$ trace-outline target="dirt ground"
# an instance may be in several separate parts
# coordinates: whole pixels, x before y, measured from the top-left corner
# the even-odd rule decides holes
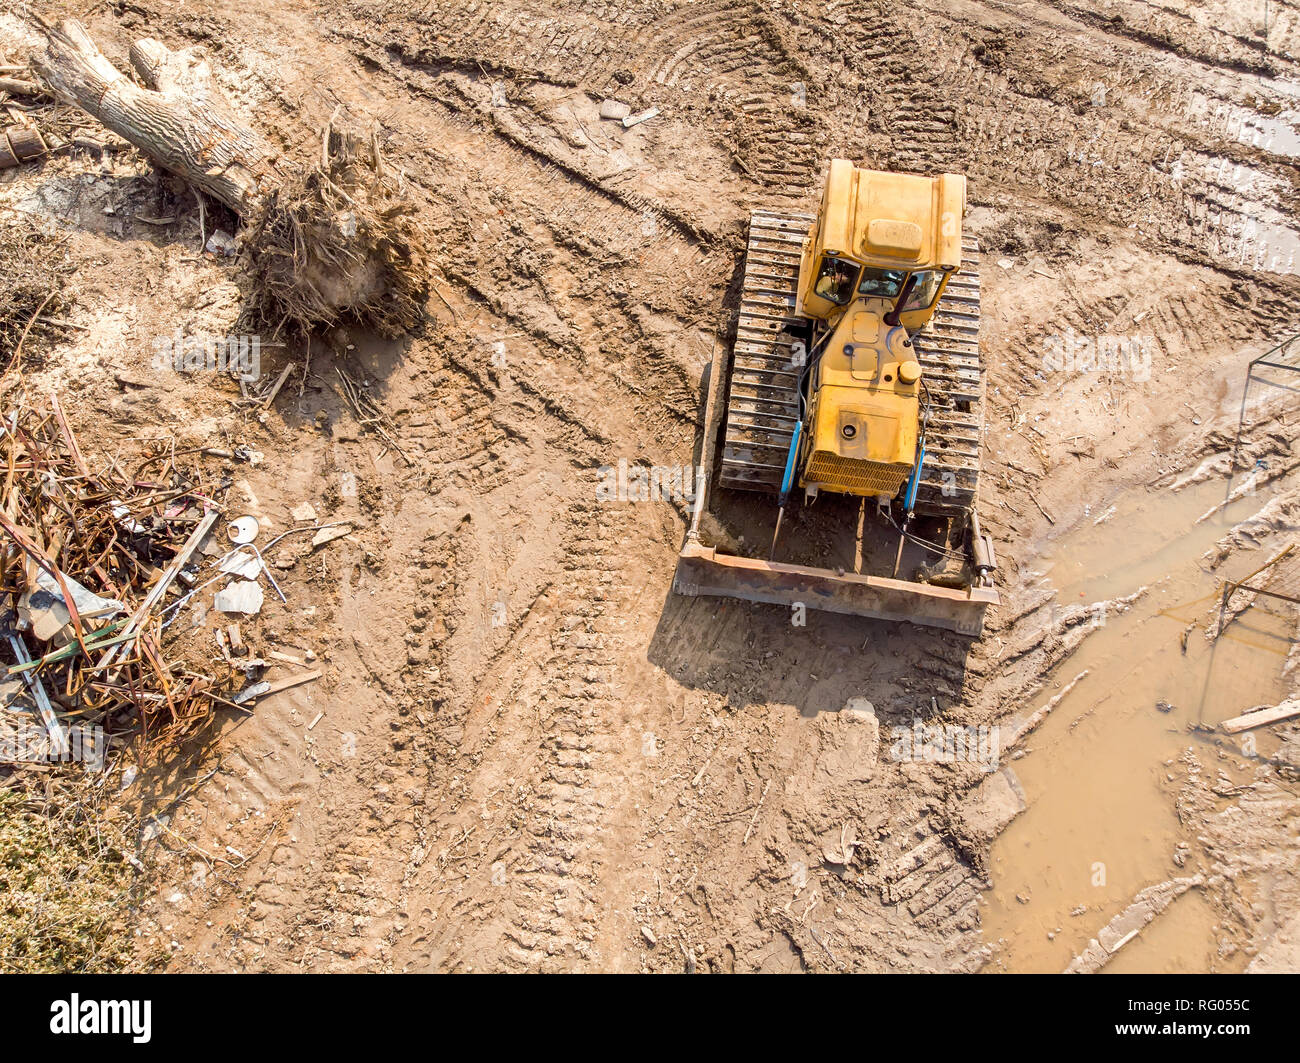
[[[151,369],[153,337],[233,329],[242,299],[232,264],[201,252],[199,207],[131,148],[64,154],[0,174],[0,222],[35,218],[72,262],[67,318],[81,326],[34,342],[30,384],[58,392],[87,449],[102,453],[158,433],[187,446],[249,445],[262,460],[233,466],[233,505],[282,531],[301,502],[356,531],[322,551],[288,551],[273,568],[287,602],[272,596],[244,635],[257,649],[318,656],[327,675],[221,719],[212,740],[139,777],[121,796],[147,820],[148,901],[129,914],[143,947],[163,944],[175,970],[578,971],[970,971],[987,967],[999,948],[981,932],[987,844],[1004,822],[980,764],[892,761],[886,731],[920,720],[978,727],[1022,715],[1089,633],[1043,583],[1039,552],[1134,487],[1170,490],[1231,446],[1246,363],[1300,323],[1299,224],[1300,4],[1274,2],[1267,34],[1245,4],[1128,0],[908,3],[552,3],[126,0],[49,10],[79,17],[119,66],[136,37],[207,48],[225,93],[289,157],[310,156],[335,109],[378,125],[389,162],[404,169],[433,240],[434,286],[424,333],[389,343],[339,328],[314,340],[305,387],[296,373],[270,410],[250,411],[229,379]],[[597,501],[601,466],[690,464],[698,453],[702,374],[716,345],[730,342],[748,211],[766,205],[814,208],[824,161],[837,155],[880,169],[968,174],[971,230],[982,241],[987,424],[980,512],[997,545],[1001,599],[980,642],[904,625],[815,613],[797,627],[784,609],[670,593],[687,515],[684,505]],[[1179,796],[1215,881],[1295,874],[1295,861],[1226,869],[1241,790],[1202,791]],[[1276,965],[1294,881],[1265,916],[1233,889],[1205,891],[1244,950]],[[1140,339],[1147,370],[1072,373],[1044,358],[1059,336]],[[1296,492],[1295,413],[1269,406],[1245,441],[1281,493]],[[1273,758],[1260,766],[1273,800],[1258,846],[1282,854],[1297,813],[1293,781]],[[354,419],[334,366],[346,368],[396,424],[402,454]],[[1293,532],[1286,521],[1222,548],[1265,558]],[[629,130],[598,116],[608,97],[660,115]],[[31,41],[14,15],[0,15],[0,51],[12,61]],[[265,350],[264,373],[307,359],[301,345]]]

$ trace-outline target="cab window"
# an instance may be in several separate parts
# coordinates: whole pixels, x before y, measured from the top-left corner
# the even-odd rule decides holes
[[[894,299],[898,296],[906,276],[906,271],[865,267],[859,286],[859,294],[870,297],[880,297]]]
[[[944,277],[943,271],[937,270],[916,272],[916,281],[910,294],[907,303],[903,308],[904,311],[927,309],[932,306],[937,296]]]
[[[814,286],[815,294],[838,305],[846,305],[852,296],[859,266],[849,260],[824,255]]]

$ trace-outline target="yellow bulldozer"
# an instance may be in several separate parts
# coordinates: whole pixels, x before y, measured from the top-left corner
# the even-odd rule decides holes
[[[701,461],[703,472],[673,585],[679,594],[721,596],[905,621],[979,635],[987,608],[998,602],[992,541],[981,532],[976,507],[983,422],[978,245],[962,233],[967,183],[962,175],[923,176],[867,170],[837,158],[830,163],[818,215],[758,210],[751,217],[735,342],[731,354],[719,348],[709,373]],[[793,501],[800,504],[787,523],[784,514]]]

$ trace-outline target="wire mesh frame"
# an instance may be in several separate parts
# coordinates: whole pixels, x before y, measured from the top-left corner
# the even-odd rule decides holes
[[[1237,469],[1250,388],[1254,381],[1288,391],[1300,393],[1300,334],[1295,334],[1251,361],[1248,365],[1229,473],[1225,501],[1231,501],[1233,480]],[[1233,594],[1240,590],[1300,605],[1300,553],[1293,542],[1260,568],[1239,580],[1225,581],[1222,588],[1219,615],[1219,632],[1222,633],[1227,605]],[[1285,383],[1259,375],[1260,369],[1280,371],[1296,375]],[[1287,561],[1296,572],[1285,572],[1279,589],[1269,589],[1267,585],[1275,584],[1279,566]]]
[[[1224,619],[1228,604],[1233,594],[1240,590],[1300,605],[1300,553],[1293,542],[1286,547],[1276,556],[1262,566],[1241,579],[1224,581],[1221,593],[1218,630],[1221,635],[1224,628]],[[1279,586],[1277,579],[1280,570],[1282,575]],[[1278,585],[1280,589],[1270,589],[1270,585]]]
[[[1296,544],[1290,544],[1271,560],[1247,576],[1235,581],[1225,581],[1225,593],[1230,593],[1240,589],[1300,604],[1300,588],[1295,577],[1300,576],[1300,553],[1296,549]],[[1280,590],[1269,589],[1268,584],[1272,583],[1277,576],[1279,567],[1289,561],[1291,571],[1287,571],[1283,576]]]
[[[1228,478],[1225,501],[1231,501],[1233,482],[1237,468],[1251,383],[1257,380],[1263,384],[1300,394],[1300,334],[1295,334],[1268,351],[1252,360],[1248,366],[1239,415],[1239,422],[1234,443]],[[1260,369],[1275,370],[1296,375],[1288,383],[1259,376]]]

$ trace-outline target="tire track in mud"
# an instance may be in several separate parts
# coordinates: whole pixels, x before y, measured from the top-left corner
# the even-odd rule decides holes
[[[440,792],[454,800],[458,789],[447,768],[460,764],[471,691],[446,686],[476,639],[477,618],[492,604],[472,577],[483,554],[472,525],[463,519],[442,530],[428,531],[428,514],[472,497],[481,514],[540,469],[589,467],[608,442],[578,430],[546,386],[519,379],[523,396],[510,403],[472,360],[457,352],[450,363],[434,367],[417,404],[450,422],[405,480],[425,480],[430,490],[411,499],[393,549],[407,561],[414,612],[377,646],[374,639],[387,628],[382,607],[353,592],[361,610],[354,623],[367,640],[339,664],[359,679],[350,698],[367,719],[353,740],[355,761],[325,756],[325,777],[303,772],[300,730],[307,717],[277,699],[257,714],[260,729],[283,723],[284,751],[266,762],[258,746],[243,740],[191,807],[214,824],[267,818],[283,804],[329,792],[340,768],[347,798],[327,798],[323,818],[308,800],[293,825],[294,840],[280,838],[242,873],[258,899],[249,911],[254,922],[214,931],[232,966],[258,965],[233,948],[292,941],[292,964],[331,969],[391,969],[412,955],[404,939],[413,898],[424,899],[425,864],[444,870],[459,857],[457,829],[427,795]],[[574,689],[565,678],[554,743],[536,755],[546,765],[538,814],[531,822],[538,874],[573,872],[563,861],[575,816],[590,815],[588,780],[565,776],[587,770],[571,753],[587,739],[565,739],[564,727],[592,727],[589,697],[602,662],[565,626],[554,637],[556,647],[570,640],[574,653],[507,641],[478,662],[477,669],[505,675],[522,666],[580,680]],[[569,543],[559,551],[573,584],[564,616],[598,626],[606,606],[602,586],[609,581],[588,528],[605,526],[588,505],[570,512]],[[534,888],[519,906],[520,932],[551,929],[550,952],[561,953],[557,940],[581,946],[595,935],[579,920],[568,933],[548,921],[537,880],[524,878]],[[552,451],[502,444],[542,433]],[[245,836],[218,828],[216,850]],[[597,793],[617,792],[608,780],[594,779],[589,785]],[[375,672],[364,663],[374,659],[392,662]],[[283,776],[259,765],[284,766]]]
[[[614,510],[596,503],[574,505],[560,594],[549,639],[552,652],[542,665],[547,679],[536,704],[542,727],[533,797],[527,809],[519,862],[511,870],[511,925],[503,958],[518,970],[565,970],[573,956],[593,965],[602,959],[594,949],[605,904],[601,889],[601,869],[608,860],[602,840],[608,827],[608,802],[618,794],[615,743],[609,730],[617,700],[612,690],[617,651],[622,647],[617,623],[627,604],[619,586],[627,584],[617,553],[623,522]]]
[[[992,24],[976,22],[959,7],[952,12],[878,7],[873,18],[861,19],[861,5],[833,4],[820,15],[793,21],[831,68],[824,102],[840,122],[828,149],[887,168],[927,172],[946,170],[970,174],[975,202],[999,202],[1008,196],[1035,199],[1045,208],[1062,201],[1084,217],[1103,216],[1115,226],[1140,228],[1149,238],[1209,266],[1295,274],[1300,232],[1277,202],[1296,199],[1291,180],[1296,131],[1256,110],[1240,76],[1180,54],[1159,65],[1135,44],[1097,32],[1099,55],[1082,49],[1065,64],[1051,34],[1071,24],[1047,4],[1025,10],[1014,27],[986,4]],[[1017,29],[1026,19],[1040,34]],[[866,116],[856,101],[870,100]]]
[[[1188,56],[1206,64],[1232,71],[1267,76],[1275,75],[1283,64],[1283,55],[1272,50],[1262,39],[1229,30],[1218,20],[1201,21],[1164,3],[1154,3],[1149,0],[1113,0],[1104,13],[1093,11],[1067,0],[1043,0],[1076,22],[1112,35],[1157,49]],[[1274,36],[1283,40],[1289,35],[1290,18],[1280,25],[1273,23]]]
[[[806,42],[800,41],[806,54],[818,56],[832,131],[825,152],[862,160],[876,168],[922,173],[960,172],[956,105],[938,75],[932,53],[944,43],[924,33],[929,13],[922,19],[911,19],[896,6],[872,2],[865,6],[844,0],[835,0],[817,14],[799,18],[797,24]]]
[[[638,918],[665,942],[642,962],[656,970],[675,970],[679,951],[714,970],[765,969],[776,933],[795,949],[804,970],[972,969],[982,962],[977,898],[984,881],[939,825],[945,796],[965,789],[960,780],[892,759],[893,727],[910,728],[913,715],[929,718],[932,696],[958,712],[987,675],[988,659],[940,633],[843,617],[794,629],[781,611],[735,602],[673,599],[661,619],[650,654],[653,663],[678,679],[687,693],[680,711],[689,726],[670,735],[651,799],[649,838],[677,857],[636,904]],[[877,706],[876,747],[865,747],[838,710],[858,696]],[[752,912],[754,924],[719,917],[735,905]],[[870,667],[855,665],[866,641],[874,646]],[[854,826],[848,861],[829,855],[840,851]]]
[[[444,271],[508,327],[498,334],[518,333],[616,382],[639,406],[659,405],[650,418],[695,424],[697,376],[708,352],[676,350],[703,333],[708,319],[722,316],[719,259],[727,253],[713,237],[702,241],[689,221],[682,222],[672,208],[654,199],[610,191],[548,154],[520,133],[486,136],[475,124],[492,111],[458,114],[453,105],[466,87],[438,85],[421,72],[389,65],[387,74],[418,92],[389,115],[408,134],[418,130],[441,145],[442,172],[435,173],[419,155],[406,156],[411,177],[435,196],[446,196],[450,184],[464,207],[504,221],[489,233],[471,231]],[[629,336],[657,352],[654,362],[638,354]]]
[[[743,173],[763,184],[768,195],[802,200],[815,182],[823,165],[818,143],[824,137],[818,117],[806,107],[809,67],[781,35],[776,23],[756,4],[709,3],[682,8],[655,22],[635,40],[633,55],[644,56],[632,70],[646,86],[657,85],[688,91],[703,84],[708,94],[738,114],[736,145],[727,149]],[[601,91],[616,93],[620,76],[600,85]]]
[[[464,970],[541,970],[606,969],[611,961],[599,948],[622,905],[606,871],[619,868],[619,852],[609,849],[637,817],[628,809],[627,758],[635,756],[619,711],[619,678],[629,649],[621,632],[639,606],[629,580],[631,548],[638,540],[636,522],[626,507],[582,497],[596,480],[585,473],[555,505],[564,526],[553,558],[532,599],[486,652],[475,652],[474,643],[482,637],[470,621],[449,637],[441,651],[442,670],[461,677],[438,712],[435,730],[445,738],[449,754],[423,803],[429,814],[427,854],[441,849],[435,861],[411,868],[407,906],[414,917],[413,934],[397,952],[411,969]]]
[[[627,579],[629,552],[640,539],[629,510],[593,500],[595,467],[621,452],[633,457],[641,446],[615,437],[620,421],[607,410],[588,409],[574,389],[556,391],[558,365],[543,374],[526,358],[499,372],[454,343],[419,403],[439,422],[445,413],[461,428],[445,432],[443,449],[427,454],[419,475],[438,475],[427,505],[467,503],[476,516],[425,542],[419,553],[418,609],[408,624],[409,665],[402,684],[413,694],[431,669],[446,688],[429,723],[439,761],[423,772],[407,761],[389,761],[400,773],[428,779],[390,781],[392,794],[417,786],[428,790],[390,826],[369,827],[361,850],[344,849],[341,858],[356,878],[343,919],[369,919],[369,911],[398,909],[412,918],[411,931],[387,952],[393,965],[445,969],[568,969],[600,959],[596,943],[613,903],[605,896],[603,843],[614,835],[614,806],[623,799],[613,683],[625,650],[619,632],[636,607]],[[484,642],[481,616],[494,605],[490,587],[473,574],[510,530],[493,511],[537,473],[559,476],[558,491],[528,525],[535,532],[560,524],[559,542],[525,567],[543,572],[531,585],[510,583],[511,621]],[[513,464],[498,461],[501,433],[532,444]],[[507,547],[503,560],[513,570],[522,545]],[[375,869],[354,870],[366,852]],[[475,461],[486,450],[493,460],[485,468]],[[400,899],[385,884],[403,882]],[[457,473],[475,475],[457,485]]]
[[[944,942],[957,942],[965,935],[980,930],[979,893],[984,884],[975,872],[936,829],[930,816],[923,814],[904,824],[890,826],[888,835],[875,852],[882,904],[900,906],[919,928],[931,931]],[[959,967],[969,958],[963,954],[955,963]]]
[[[1279,196],[1293,196],[1286,176],[1294,161],[1283,146],[1275,154],[1229,136],[1233,113],[1244,130],[1253,116],[1263,122],[1239,76],[1208,67],[1196,58],[1172,57],[1163,66],[1125,41],[1115,41],[1109,63],[1085,52],[1066,67],[1054,61],[1047,47],[1055,8],[1045,7],[1023,13],[1045,35],[1013,37],[955,20],[969,40],[955,49],[945,48],[932,60],[946,96],[961,101],[962,122],[970,150],[963,167],[1003,189],[1036,189],[1041,200],[1065,200],[1085,215],[1103,213],[1113,224],[1135,228],[1205,265],[1294,273],[1299,237],[1291,220],[1275,206]]]
[[[632,10],[624,5],[587,5],[575,10],[560,7],[542,16],[527,8],[469,3],[433,5],[413,26],[408,7],[378,11],[358,6],[349,8],[356,22],[348,35],[372,41],[405,64],[436,74],[453,69],[473,77],[499,73],[515,78],[534,79],[611,96],[631,94],[707,113],[725,125],[719,144],[750,178],[762,184],[770,195],[801,198],[815,182],[822,166],[818,116],[806,108],[801,94],[810,75],[807,67],[784,39],[778,24],[756,3],[712,2],[688,5],[666,14]],[[364,29],[375,24],[403,29]]]
[[[606,719],[617,703],[610,686],[618,643],[614,588],[623,581],[612,544],[635,541],[606,507],[577,503],[569,510],[565,558],[555,582],[564,587],[554,607],[546,594],[537,609],[557,609],[555,627],[541,646],[536,631],[522,629],[478,667],[502,676],[503,699],[529,703],[531,686],[520,673],[539,673],[545,680],[535,700],[543,727],[537,744],[511,737],[459,750],[476,762],[473,774],[486,780],[506,772],[529,775],[530,793],[518,806],[520,836],[503,852],[467,846],[457,858],[477,887],[448,901],[432,900],[434,887],[417,865],[413,873],[412,911],[424,904],[455,922],[451,935],[421,927],[415,954],[441,968],[571,969],[574,963],[594,962],[603,909],[599,840],[607,827],[607,804],[619,791],[619,773],[606,767],[613,742]],[[594,269],[585,259],[595,246],[602,264],[636,257],[635,269],[690,279],[691,260],[683,271],[681,250],[695,250],[670,227],[655,230],[654,239],[633,235],[642,216],[513,143],[480,140],[462,156],[473,163],[477,183],[491,190],[512,218],[522,249],[551,247],[547,271],[565,270],[578,278]],[[453,422],[473,430],[489,425],[498,439],[501,424],[530,414],[490,412],[512,386],[520,389],[526,406],[541,402],[531,416],[564,414],[564,431],[587,433],[586,421],[573,422],[573,401],[550,393],[529,364],[512,355],[510,370],[493,382],[468,356],[453,357],[455,371],[474,382]],[[521,330],[546,353],[561,353],[616,380],[602,345],[599,355],[590,340],[519,314],[519,292],[504,293],[498,271],[488,265],[453,275],[509,329]],[[642,408],[641,431],[654,432],[663,400],[694,403],[693,387],[682,386],[675,395],[664,366],[629,360],[631,403]],[[483,727],[480,709],[444,704],[438,727],[457,741]],[[465,804],[457,801],[429,825],[429,839],[455,837],[456,810]],[[635,317],[615,306],[608,332],[638,331]],[[593,460],[592,442],[610,439],[600,428],[586,438],[578,437],[575,459]],[[573,301],[561,293],[539,292],[536,301],[565,312]],[[475,480],[478,493],[509,481],[511,473],[504,469],[505,480]],[[466,466],[466,456],[447,450],[453,469]],[[465,641],[452,633],[445,648],[453,654]],[[524,721],[517,719],[502,729],[522,732]],[[425,110],[418,128],[427,128],[430,117]]]

